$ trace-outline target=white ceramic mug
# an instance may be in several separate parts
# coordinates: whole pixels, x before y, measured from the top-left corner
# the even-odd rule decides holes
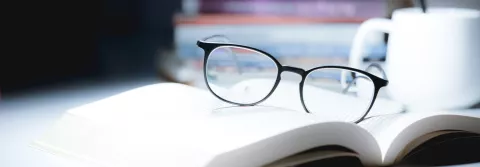
[[[363,68],[362,61],[365,54],[363,43],[370,32],[383,32],[389,34],[389,39],[385,67],[385,71],[390,84],[386,87],[388,95],[393,99],[402,103],[408,107],[435,109],[456,109],[467,108],[480,102],[480,11],[471,9],[451,8],[429,8],[425,14],[419,8],[406,8],[394,11],[392,19],[374,18],[366,21],[360,26],[353,43],[352,51],[349,60],[349,65],[356,68]]]

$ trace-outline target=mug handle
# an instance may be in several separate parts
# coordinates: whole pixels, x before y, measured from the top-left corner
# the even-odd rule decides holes
[[[362,23],[358,29],[353,41],[352,49],[350,53],[349,60],[349,65],[350,67],[359,69],[361,68],[363,59],[365,55],[364,52],[364,48],[363,43],[370,32],[379,32],[390,33],[392,28],[392,22],[390,19],[380,18],[372,18]],[[350,85],[348,85],[346,80],[347,78],[348,72],[344,71],[341,75],[341,82],[342,86],[344,89],[348,87]]]

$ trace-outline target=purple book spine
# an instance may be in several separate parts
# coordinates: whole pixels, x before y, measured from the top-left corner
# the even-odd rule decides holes
[[[199,8],[200,13],[244,14],[265,15],[295,16],[310,17],[360,17],[364,18],[375,17],[382,17],[386,15],[387,3],[385,0],[298,0],[294,1],[284,0],[199,0],[200,5]]]

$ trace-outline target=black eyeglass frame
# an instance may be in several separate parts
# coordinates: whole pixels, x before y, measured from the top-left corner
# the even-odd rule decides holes
[[[324,69],[331,68],[348,70],[352,71],[357,72],[366,76],[373,82],[374,86],[374,92],[373,97],[368,108],[362,117],[353,123],[359,123],[367,116],[373,105],[380,89],[388,85],[388,80],[383,79],[367,72],[354,68],[343,66],[329,65],[325,66],[321,66],[306,70],[300,68],[289,66],[284,66],[274,57],[270,54],[264,51],[248,46],[238,44],[226,43],[209,42],[198,40],[196,45],[204,50],[204,56],[203,67],[204,79],[207,86],[210,92],[215,96],[221,100],[228,103],[240,106],[253,106],[258,104],[264,101],[271,96],[280,82],[281,78],[281,74],[286,71],[296,73],[302,77],[301,81],[299,84],[299,89],[301,102],[304,109],[307,113],[310,113],[306,106],[304,102],[303,95],[303,89],[305,80],[309,73],[316,70],[320,69]],[[208,82],[207,75],[207,64],[208,58],[212,51],[220,47],[229,47],[236,47],[243,48],[255,51],[265,55],[271,59],[275,64],[277,68],[277,74],[276,79],[274,85],[268,94],[262,99],[256,102],[246,104],[234,102],[228,100],[221,97],[214,92],[211,88]]]

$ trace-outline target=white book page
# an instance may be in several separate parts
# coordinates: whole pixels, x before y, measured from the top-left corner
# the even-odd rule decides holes
[[[176,84],[158,84],[140,88],[70,110],[58,123],[55,127],[36,142],[37,146],[55,153],[94,162],[108,166],[224,166],[228,164],[232,166],[231,161],[241,157],[250,160],[234,164],[238,166],[254,166],[269,163],[284,157],[313,147],[332,144],[345,146],[367,156],[360,159],[367,164],[380,164],[380,150],[374,139],[368,132],[353,124],[341,122],[326,122],[323,117],[301,111],[280,109],[275,107],[234,107],[218,108],[225,103],[220,102],[207,91]]]
[[[357,103],[357,98],[351,97],[325,90],[311,86],[308,90],[320,95],[318,99],[318,103],[315,105],[321,105],[327,111],[336,111],[338,112],[333,112],[311,113],[306,115],[310,117],[316,117],[319,121],[324,122],[335,121],[336,123],[340,119],[346,119],[352,110],[357,110],[353,104]],[[301,103],[299,89],[298,91],[299,84],[291,81],[285,80],[287,81],[281,81],[271,96],[263,102],[257,105],[260,106],[265,106],[279,110],[284,109],[299,113],[306,113]],[[224,93],[229,98],[243,98],[234,96],[240,94],[245,95],[242,97],[255,96],[255,92],[261,92],[254,89],[270,89],[265,82],[269,82],[261,79],[257,79],[240,83],[234,86],[229,90],[225,90],[232,94]],[[386,111],[390,110],[391,113],[401,112],[402,109],[400,104],[383,99],[377,99],[377,101],[372,109],[371,113],[367,116],[372,116],[384,114],[382,111]],[[381,160],[375,155],[377,154],[360,154],[361,159],[372,159]],[[372,147],[366,147],[371,151],[377,151],[378,147],[376,144]],[[249,91],[246,95],[245,92],[238,92],[240,91],[244,91],[246,87],[250,88]],[[219,112],[225,112],[230,113],[235,111],[226,111],[223,109]],[[343,131],[334,128],[330,128],[341,133]],[[247,112],[244,110],[235,110],[238,112]],[[364,139],[353,137],[358,139],[357,143]],[[342,118],[338,117],[339,114],[340,115],[346,118]],[[343,133],[350,133],[348,130]],[[255,85],[256,86],[248,87],[251,85]],[[345,113],[339,113],[338,111],[344,112]],[[214,89],[219,90],[219,87]],[[344,103],[339,103],[340,101]]]
[[[69,110],[68,112],[80,116],[86,117],[90,119],[98,119],[101,121],[112,120],[112,115],[117,118],[113,120],[129,119],[138,117],[142,118],[147,117],[161,118],[170,117],[201,117],[208,116],[215,107],[213,104],[219,105],[223,103],[206,90],[196,88],[186,85],[174,83],[160,83],[157,84],[145,86],[121,93],[104,99]]]
[[[197,127],[199,119],[209,115],[213,108],[212,104],[219,101],[207,91],[184,85],[172,83],[162,83],[142,87],[118,94],[111,97],[88,104],[69,110],[56,124],[52,129],[33,143],[41,149],[61,155],[108,166],[147,166],[136,162],[156,164],[160,162],[154,162],[158,157],[154,158],[145,155],[158,156],[163,156],[167,154],[188,156],[189,152],[182,153],[184,143],[196,137],[191,136],[192,127]],[[152,144],[163,149],[148,149]],[[180,143],[175,148],[168,145],[172,143]]]
[[[397,113],[391,113],[371,118],[364,121],[358,124],[370,132],[376,139],[379,144],[383,157],[383,163],[387,165],[394,163],[399,153],[412,141],[428,133],[443,130],[463,130],[478,133],[480,133],[480,109],[472,109],[468,110],[446,111],[413,110]]]
[[[316,115],[323,118],[326,121],[339,121],[354,122],[351,120],[356,120],[365,113],[370,102],[371,97],[364,99],[322,88],[305,84],[304,87],[304,97],[308,95],[315,95],[315,101],[305,101],[309,107],[307,108],[320,109],[322,111],[312,110],[310,111],[312,115]],[[301,102],[299,88],[299,83],[288,80],[282,80],[269,98],[257,105],[264,106],[274,107],[302,112],[306,112]],[[256,93],[266,89],[271,89],[271,81],[264,79],[252,79],[250,80],[241,82],[229,89],[214,88],[216,91],[220,89],[228,93],[220,93],[229,99],[239,99],[241,102],[243,98],[262,96]],[[389,113],[395,113],[401,111],[401,105],[378,97],[373,107],[368,116],[373,116],[381,114],[385,114],[384,110],[390,110]],[[382,103],[378,105],[377,103]]]
[[[231,114],[219,115],[215,116],[208,120],[208,124],[215,124],[208,130],[214,130],[211,135],[222,141],[213,140],[209,139],[214,147],[204,145],[210,149],[215,148],[219,150],[213,152],[225,152],[225,154],[221,154],[212,161],[208,166],[257,166],[266,164],[299,152],[315,147],[329,145],[340,145],[352,149],[360,154],[371,155],[360,159],[367,164],[374,164],[379,163],[380,158],[380,154],[378,146],[374,139],[368,132],[353,124],[342,122],[325,122],[322,118],[305,113],[268,107],[259,107],[247,113],[235,112]],[[232,162],[238,159],[248,159],[248,161],[232,164]]]

